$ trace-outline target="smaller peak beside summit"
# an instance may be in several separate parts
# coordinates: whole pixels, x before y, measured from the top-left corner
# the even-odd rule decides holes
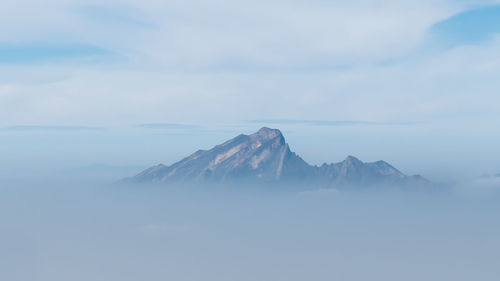
[[[353,156],[350,155],[343,161],[347,163],[358,164],[363,164],[363,162],[357,158]]]
[[[370,164],[372,164],[378,167],[390,168],[395,169],[394,167],[387,162],[382,160],[377,161]]]

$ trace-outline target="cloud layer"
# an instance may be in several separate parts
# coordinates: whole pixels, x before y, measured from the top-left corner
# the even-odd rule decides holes
[[[492,97],[489,89],[496,86],[496,79],[488,80],[498,72],[496,58],[484,54],[497,52],[499,44],[493,39],[476,46],[456,46],[452,49],[438,50],[433,49],[442,37],[433,38],[433,29],[457,37],[453,28],[446,28],[464,17],[469,18],[467,10],[456,17],[468,5],[442,0],[410,1],[385,1],[376,5],[369,1],[327,3],[323,1],[257,1],[250,5],[243,1],[205,3],[198,1],[116,1],[94,2],[51,0],[42,4],[35,1],[23,0],[7,6],[0,14],[0,35],[11,40],[0,44],[0,104],[4,109],[0,115],[5,126],[39,122],[63,125],[86,122],[93,123],[186,123],[221,122],[228,119],[249,120],[269,118],[276,119],[335,120],[365,120],[369,122],[413,122],[459,114],[463,111],[492,111],[491,102],[481,103]],[[20,21],[18,15],[23,13],[28,20]],[[492,13],[498,8],[484,8]],[[472,92],[480,98],[470,98]],[[456,77],[466,77],[469,82]],[[494,29],[489,37],[494,38]]]

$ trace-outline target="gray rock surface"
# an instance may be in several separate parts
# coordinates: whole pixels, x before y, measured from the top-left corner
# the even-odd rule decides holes
[[[126,179],[127,182],[158,183],[189,182],[211,182],[216,183],[241,181],[274,182],[287,182],[311,184],[318,184],[322,186],[357,185],[424,183],[428,181],[419,176],[407,176],[389,164],[383,161],[365,163],[350,155],[343,162],[315,166],[309,165],[299,156],[291,151],[282,134],[279,130],[265,127],[250,135],[240,135],[209,150],[200,150],[170,166],[166,166],[161,164],[150,168],[131,178]]]

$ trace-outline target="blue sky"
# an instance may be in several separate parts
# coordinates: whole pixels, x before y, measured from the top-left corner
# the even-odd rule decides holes
[[[468,44],[479,44],[484,43],[490,40],[494,40],[500,31],[500,6],[487,6],[464,11],[457,14],[443,21],[434,24],[431,29],[441,41],[453,46]]]
[[[0,132],[4,154],[0,166],[51,165],[55,161],[75,166],[96,163],[149,165],[158,162],[168,163],[199,148],[206,148],[241,132],[249,133],[264,125],[282,129],[297,152],[314,164],[341,160],[349,154],[368,161],[384,159],[410,173],[419,173],[437,178],[450,178],[500,171],[499,149],[500,133],[493,129],[500,123],[499,77],[500,73],[500,1],[462,1],[440,0],[406,1],[380,0],[376,5],[369,1],[255,1],[250,5],[244,1],[132,1],[43,1],[21,0],[6,6],[0,13]],[[74,146],[70,140],[74,138],[85,140]],[[310,135],[317,136],[325,142],[312,141]],[[147,145],[146,149],[130,149]],[[476,163],[471,171],[469,162]],[[60,155],[52,158],[51,151]]]

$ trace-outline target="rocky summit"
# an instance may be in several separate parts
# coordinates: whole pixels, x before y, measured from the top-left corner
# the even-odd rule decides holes
[[[313,166],[308,164],[299,156],[291,151],[282,134],[279,130],[265,127],[250,135],[240,135],[208,150],[199,150],[191,155],[169,166],[161,164],[150,168],[133,177],[124,180],[125,182],[140,183],[171,183],[188,182],[193,183],[256,182],[277,183],[281,182],[318,185],[329,187],[352,185],[398,184],[420,184],[428,182],[423,178],[419,176],[407,176],[389,164],[383,161],[365,163],[352,156],[347,157],[344,161],[338,163],[324,164],[320,166]]]

